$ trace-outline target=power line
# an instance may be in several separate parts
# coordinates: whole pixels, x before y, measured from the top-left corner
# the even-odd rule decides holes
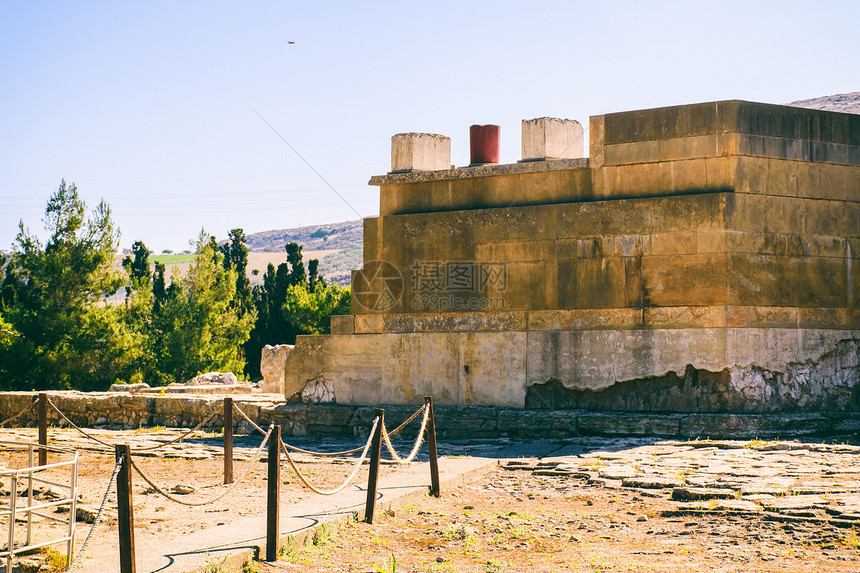
[[[333,192],[362,219],[363,217],[332,185],[284,138],[262,115],[253,108],[251,108],[270,129],[308,166]]]

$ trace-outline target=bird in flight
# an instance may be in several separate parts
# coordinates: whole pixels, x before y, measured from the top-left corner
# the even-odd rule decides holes
[[[291,44],[295,44],[295,41],[288,41],[288,44],[293,45]]]

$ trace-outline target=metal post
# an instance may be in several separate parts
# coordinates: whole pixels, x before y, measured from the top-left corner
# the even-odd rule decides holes
[[[233,483],[233,403],[231,397],[225,397],[223,405],[223,413],[224,433],[223,437],[224,457],[224,483],[227,484]]]
[[[30,545],[32,536],[32,512],[30,508],[33,504],[33,473],[32,469],[33,465],[33,447],[31,444],[28,448],[28,468],[31,470],[27,472],[28,479],[27,480],[27,495],[28,499],[27,504],[28,509],[27,514],[27,526],[26,545]]]
[[[365,515],[365,522],[372,525],[374,514],[377,490],[381,450],[382,432],[384,425],[384,409],[376,409],[375,414],[378,419],[377,426],[372,439],[371,450],[371,456],[367,492]]]
[[[47,427],[47,393],[39,393],[38,398],[38,425],[39,445],[48,446]],[[42,466],[47,464],[47,448],[39,448],[39,465]]]
[[[77,476],[78,464],[79,458],[75,453],[75,463],[71,465],[70,469],[71,477],[71,490],[70,495],[71,499],[68,530],[69,541],[67,542],[66,563],[67,570],[72,565],[72,561],[74,554],[74,538],[77,515]]]
[[[440,488],[437,451],[435,423],[433,404],[431,396],[424,396],[425,407],[429,408],[428,421],[426,431],[427,431],[428,451],[431,476],[431,482],[430,493],[435,497],[439,497],[441,493]]]
[[[7,542],[9,551],[6,562],[6,571],[13,572],[12,563],[14,552],[14,540],[16,516],[18,481],[17,473],[10,477],[10,503],[9,524],[8,537]]]
[[[267,503],[267,520],[266,561],[272,562],[277,561],[279,546],[279,523],[280,461],[281,426],[276,424],[270,436],[268,447]]]
[[[115,449],[116,461],[122,463],[117,478],[117,493],[118,515],[120,560],[120,573],[136,573],[134,539],[131,462],[131,451],[128,444],[116,444]]]

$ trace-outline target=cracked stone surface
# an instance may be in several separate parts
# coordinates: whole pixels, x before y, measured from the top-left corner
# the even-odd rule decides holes
[[[661,496],[676,503],[678,511],[737,511],[760,512],[820,519],[855,519],[860,505],[860,465],[857,460],[860,446],[846,444],[804,443],[793,441],[660,441],[640,439],[584,439],[571,441],[538,464],[531,464],[518,460],[507,464],[505,469],[531,471],[538,475],[568,476],[573,482],[598,483],[605,487],[636,489]]]

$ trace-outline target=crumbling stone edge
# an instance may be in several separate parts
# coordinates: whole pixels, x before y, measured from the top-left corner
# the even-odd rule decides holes
[[[438,440],[510,438],[515,440],[560,439],[582,436],[632,437],[649,436],[681,439],[710,438],[715,439],[838,438],[855,439],[860,431],[860,412],[813,412],[768,414],[746,413],[642,413],[578,410],[531,410],[478,406],[459,407],[438,405],[435,409]],[[218,412],[205,427],[219,430],[223,428],[222,395],[184,395],[146,396],[121,393],[88,393],[65,391],[48,393],[51,401],[76,424],[85,427],[133,428],[144,426],[193,427],[214,411]],[[365,406],[290,404],[279,401],[233,395],[234,403],[261,426],[276,423],[282,425],[282,433],[287,436],[325,436],[366,437],[377,407],[385,407],[387,424],[397,424],[411,415],[419,405]],[[32,392],[0,392],[0,419],[11,417],[31,404],[38,394]],[[13,423],[20,426],[36,426],[38,410],[34,408]],[[237,415],[233,415],[237,432],[252,431],[250,425]],[[49,408],[49,425],[64,426],[56,412]],[[407,438],[419,428],[414,424],[404,430],[403,436]]]

